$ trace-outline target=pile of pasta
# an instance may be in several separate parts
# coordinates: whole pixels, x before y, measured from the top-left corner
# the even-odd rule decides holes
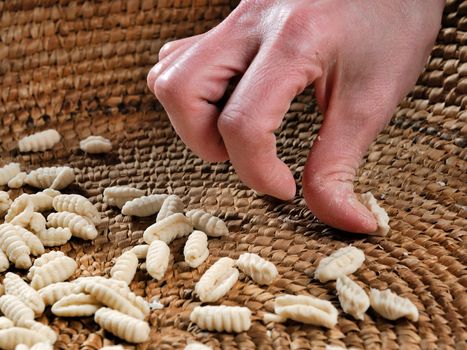
[[[20,276],[11,272],[6,273],[0,289],[0,348],[11,349],[51,349],[58,336],[51,328],[35,320],[50,306],[53,314],[60,317],[92,317],[103,329],[128,342],[141,343],[150,339],[150,326],[146,320],[152,309],[161,308],[132,292],[129,286],[139,268],[145,270],[151,278],[162,281],[170,265],[171,244],[175,239],[186,238],[183,252],[186,264],[196,269],[205,262],[209,255],[208,240],[228,235],[229,231],[223,220],[200,209],[187,210],[181,198],[172,194],[147,194],[143,190],[127,186],[108,187],[104,190],[103,201],[109,205],[119,208],[123,215],[138,217],[156,216],[155,223],[146,228],[143,235],[143,242],[126,250],[115,260],[108,277],[99,276],[85,277],[76,276],[77,263],[62,252],[53,250],[46,253],[46,248],[63,245],[73,237],[90,241],[97,237],[101,214],[90,200],[78,194],[63,194],[59,191],[74,182],[74,170],[68,167],[39,168],[28,173],[21,171],[19,163],[10,163],[0,169],[0,185],[15,188],[27,185],[43,190],[33,194],[22,194],[12,201],[7,192],[0,191],[0,216],[5,218],[0,227],[0,272],[5,272],[12,263],[17,269],[27,269],[27,282]],[[362,287],[349,276],[362,266],[366,255],[353,245],[338,250],[321,260],[315,272],[315,278],[323,283],[335,281],[336,292],[343,311],[357,319],[362,319],[370,306],[383,317],[392,320],[405,316],[414,321],[418,321],[418,310],[412,302],[388,290],[382,291],[371,289],[369,297]],[[220,303],[237,282],[241,272],[259,285],[270,285],[278,278],[279,272],[274,264],[253,253],[243,253],[236,259],[221,257],[205,271],[195,286],[195,293],[201,303]],[[331,302],[309,295],[279,295],[274,300],[274,312],[262,312],[264,323],[290,320],[331,328],[337,323],[338,311]],[[222,332],[245,332],[251,327],[252,312],[248,307],[227,305],[197,305],[190,314],[190,320],[201,329]],[[19,144],[20,151],[41,151],[52,148],[61,138],[54,129],[23,138]],[[371,194],[362,195],[363,203],[374,212],[379,224],[379,233],[384,234],[389,230],[389,218]],[[79,144],[85,153],[109,152],[112,147],[110,141],[99,136],[91,136]],[[203,344],[191,343],[185,349],[210,349]]]

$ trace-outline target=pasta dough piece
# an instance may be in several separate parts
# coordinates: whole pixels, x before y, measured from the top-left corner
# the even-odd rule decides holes
[[[139,259],[146,259],[147,254],[149,246],[148,244],[142,244],[140,245],[134,246],[131,250],[137,257]]]
[[[54,129],[48,129],[22,138],[18,143],[19,151],[22,152],[36,152],[48,150],[52,148],[56,144],[60,141],[61,137],[59,133]]]
[[[12,203],[8,193],[4,191],[0,191],[0,217],[3,217],[8,211]]]
[[[74,213],[63,211],[65,212],[52,213],[48,215],[47,219],[47,223],[49,227],[65,227],[69,228],[73,236],[86,240],[92,240],[96,238],[98,234],[96,227],[91,223],[81,216]]]
[[[251,326],[251,312],[247,307],[231,306],[219,305],[221,306],[196,306],[190,315],[190,320],[196,324],[202,329],[205,329],[210,331],[227,332],[238,332],[236,333],[247,331]]]
[[[138,264],[138,259],[134,253],[130,251],[127,251],[117,258],[114,265],[111,270],[110,273],[112,279],[120,280],[124,282],[129,285],[135,276]]]
[[[34,320],[34,311],[21,301],[18,297],[14,295],[9,295],[7,294],[0,297],[0,310],[4,316],[11,320],[15,325],[20,326],[25,326],[26,321],[30,321]]]
[[[163,203],[168,196],[164,194],[152,194],[154,195],[145,196],[133,199],[125,203],[122,209],[122,214],[130,216],[145,217],[153,215],[158,212],[161,208]]]
[[[27,175],[25,182],[29,185],[38,188],[45,189],[49,188],[57,190],[63,189],[70,185],[75,180],[75,176],[74,171],[72,168],[65,166],[61,167],[44,167],[34,170]]]
[[[100,221],[100,214],[96,207],[86,198],[80,195],[74,194],[69,195],[60,195],[56,196],[53,200],[53,205],[54,209],[58,212],[71,212],[87,218],[91,219],[93,223],[98,224]]]
[[[22,187],[24,185],[25,181],[27,175],[26,172],[20,172],[17,174],[12,178],[8,181],[8,187],[13,189],[17,189]]]
[[[23,344],[29,347],[39,343],[47,342],[47,339],[41,334],[35,331],[29,329],[18,327],[13,327],[4,330],[0,330],[0,348],[6,350],[15,350],[17,345]]]
[[[203,302],[215,302],[229,292],[229,291],[238,280],[239,272],[234,266],[235,265],[235,261],[227,257],[221,258],[206,271],[198,282],[195,287],[195,291],[199,298]]]
[[[4,186],[5,185],[13,178],[19,173],[21,172],[20,165],[19,163],[14,163],[12,162],[0,168],[0,186]]]
[[[163,278],[168,266],[170,255],[170,250],[168,246],[165,242],[158,240],[154,240],[150,245],[148,251],[146,259],[146,269],[150,276],[160,281]]]
[[[25,194],[22,194],[14,200],[9,209],[5,217],[5,222],[9,223],[13,225],[26,226],[28,225],[31,219],[33,212],[33,208],[34,210],[33,204],[30,200],[29,195]]]
[[[150,328],[148,323],[127,315],[118,311],[107,308],[100,308],[95,314],[94,319],[96,323],[106,330],[118,337],[126,341],[133,343],[141,343],[147,341],[149,338]]]
[[[49,228],[37,234],[38,237],[41,241],[43,245],[47,247],[51,247],[60,246],[66,244],[70,240],[72,236],[71,231],[67,228],[62,228]]]
[[[33,203],[34,209],[34,211],[39,212],[49,211],[53,210],[53,200],[56,196],[60,195],[60,192],[56,190],[48,188],[40,192],[34,193],[36,194],[29,195],[30,199]]]
[[[112,149],[112,143],[107,139],[101,136],[97,136],[91,135],[85,139],[80,141],[80,149],[85,152],[91,154],[109,153]]]
[[[9,328],[14,327],[14,323],[8,318],[3,316],[0,316],[0,330]]]
[[[39,293],[28,284],[19,276],[13,273],[9,272],[5,275],[4,281],[5,293],[11,295],[18,297],[22,302],[32,310],[36,316],[40,316],[44,311],[45,305],[42,298]]]
[[[101,350],[125,350],[125,348],[123,346],[119,345],[116,345],[112,346],[105,346],[100,349]]]
[[[337,278],[336,285],[337,294],[342,308],[345,312],[353,316],[354,318],[362,320],[364,319],[364,315],[370,305],[370,301],[368,296],[365,292],[363,288],[359,286],[356,282],[352,281],[348,276],[342,275]]]
[[[170,244],[174,239],[186,236],[190,234],[193,230],[193,228],[190,221],[187,217],[180,213],[176,213],[160,221],[155,223],[147,228],[144,232],[143,237],[144,241],[148,244],[155,240],[159,240],[163,241],[167,244]]]
[[[278,323],[282,323],[286,321],[287,319],[287,318],[277,315],[273,313],[264,313],[263,318],[263,322],[266,323],[271,323],[269,322]]]
[[[274,309],[275,313],[282,317],[304,323],[331,328],[337,323],[338,310],[328,301],[310,296],[298,295],[299,296],[291,295],[284,295],[282,296],[276,297]]]
[[[37,256],[44,254],[45,250],[43,245],[39,238],[34,234],[28,230],[20,226],[14,226],[12,225],[11,229],[15,231],[16,233],[24,242],[29,248],[32,255]]]
[[[163,202],[156,219],[156,222],[162,221],[163,219],[167,218],[176,213],[182,213],[184,209],[184,205],[183,202],[178,196],[174,195],[169,195]]]
[[[263,284],[268,285],[272,283],[278,276],[278,272],[276,267],[273,263],[266,260],[260,257],[259,255],[250,253],[241,254],[236,263],[237,267],[246,274],[259,284]]]
[[[390,229],[389,222],[389,217],[385,210],[378,204],[375,198],[371,192],[366,193],[361,195],[362,204],[368,209],[369,209],[374,216],[377,222],[378,228],[374,233],[380,235],[387,235]]]
[[[8,258],[3,251],[3,250],[0,249],[0,273],[6,271],[9,267],[9,262]],[[1,296],[1,292],[0,294]]]
[[[66,256],[63,252],[59,251],[51,251],[49,252],[44,254],[39,257],[39,258],[35,259],[33,266],[30,269],[27,276],[28,279],[31,280],[38,268],[58,258]]]
[[[74,259],[70,258],[66,256],[62,256],[55,259],[38,268],[34,273],[31,282],[32,287],[37,290],[42,288],[50,284],[64,281],[74,274],[77,268],[77,264]]]
[[[375,289],[371,288],[370,293],[370,299],[371,307],[379,314],[385,318],[390,320],[394,320],[398,319],[402,317],[406,317],[413,322],[417,322],[419,317],[419,312],[415,305],[407,298],[400,297],[389,289],[382,291]]]
[[[31,266],[30,251],[29,247],[26,244],[18,235],[15,229],[11,225],[7,224],[2,224],[0,227],[0,248],[7,256],[10,261],[15,264],[15,267],[19,269],[26,269]]]
[[[58,282],[49,285],[45,287],[38,290],[38,293],[41,297],[46,305],[53,305],[59,300],[69,295],[74,294],[78,294],[81,290],[81,286],[70,282]]]
[[[219,237],[225,235],[229,233],[228,229],[225,223],[219,218],[201,210],[198,209],[194,209],[187,212],[186,215],[191,221],[193,227],[204,232],[211,237]]]
[[[30,347],[24,344],[20,344],[16,346],[15,350],[53,350],[53,346],[51,344],[43,342],[39,343],[37,343]]]
[[[109,187],[104,190],[103,201],[107,203],[111,206],[115,206],[121,209],[125,203],[139,197],[141,197],[146,193],[142,190],[138,189],[128,186],[115,186],[113,187]]]
[[[201,343],[195,342],[189,344],[183,349],[186,350],[212,350],[212,348],[208,346]]]
[[[93,296],[82,293],[77,294],[71,294],[62,298],[53,305],[51,310],[56,316],[67,317],[86,317],[94,315],[97,310],[99,309],[100,305]]]
[[[37,234],[45,230],[46,230],[46,219],[42,214],[37,212],[33,212],[29,223],[27,228],[29,229],[36,234]]]
[[[321,260],[315,272],[315,278],[323,283],[328,281],[337,279],[338,276],[351,274],[360,268],[366,258],[363,251],[353,246],[349,246],[342,248],[335,251],[329,256]]]
[[[207,236],[203,231],[194,230],[190,235],[187,240],[185,244],[184,250],[184,254],[185,260],[190,267],[195,268],[201,265],[207,258],[209,254],[208,244],[207,240]]]
[[[57,340],[57,335],[52,328],[46,325],[39,322],[37,322],[33,320],[34,321],[26,321],[24,327],[31,330],[35,331],[42,335],[46,340],[48,342],[52,344],[54,344]]]

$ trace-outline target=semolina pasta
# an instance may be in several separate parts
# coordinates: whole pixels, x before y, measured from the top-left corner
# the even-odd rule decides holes
[[[71,232],[69,228],[61,228],[63,227],[54,228],[52,227],[37,233],[37,236],[45,247],[51,247],[60,246],[66,244],[70,240],[72,236]]]
[[[122,209],[122,214],[130,216],[145,217],[153,215],[158,212],[161,208],[163,203],[168,196],[164,194],[152,194],[154,195],[145,196],[133,199],[125,203]]]
[[[20,152],[38,152],[48,150],[52,148],[56,144],[60,141],[61,137],[59,133],[54,129],[48,129],[22,138],[18,143],[18,147]]]
[[[29,248],[32,255],[37,256],[44,254],[45,250],[43,245],[39,238],[34,234],[28,230],[20,226],[15,226],[11,225],[11,230],[14,230],[18,236],[19,237],[20,237]]]
[[[13,273],[9,272],[5,274],[4,282],[5,294],[9,295],[13,295],[17,297],[27,306],[32,310],[36,316],[40,316],[44,312],[45,306],[42,298],[39,293],[28,284],[19,276]]]
[[[67,317],[85,317],[92,316],[99,309],[100,305],[94,297],[90,295],[82,293],[77,294],[72,294],[65,296],[52,305],[52,311],[56,316]]]
[[[48,343],[53,344],[57,341],[58,336],[57,335],[52,328],[46,325],[36,321],[32,320],[33,321],[26,321],[24,325],[25,328],[35,331],[40,334],[45,338]]]
[[[372,288],[370,291],[370,303],[372,308],[379,314],[385,318],[390,320],[394,320],[398,319],[402,317],[406,317],[413,322],[417,322],[419,317],[419,312],[415,305],[407,298],[400,297],[389,289],[382,291]]]
[[[184,209],[184,205],[183,202],[178,196],[174,195],[170,195],[165,198],[157,216],[156,221],[157,222],[158,222],[166,218],[167,218],[176,213],[182,213]]]
[[[0,191],[0,217],[3,217],[8,211],[12,203],[8,193],[4,191]]]
[[[9,267],[9,262],[8,258],[4,252],[0,248],[0,272],[2,272],[6,271]]]
[[[65,227],[69,228],[73,236],[86,240],[92,240],[96,238],[98,234],[96,227],[91,223],[83,217],[74,213],[63,211],[65,212],[52,213],[48,215],[47,219],[47,223],[48,227]]]
[[[140,245],[134,246],[131,250],[137,257],[139,259],[146,259],[147,254],[149,246],[148,244],[142,244]]]
[[[87,138],[80,141],[80,149],[85,152],[91,154],[96,154],[107,153],[111,151],[112,149],[112,145],[111,141],[101,136],[96,136],[92,135],[88,137]]]
[[[337,250],[327,257],[321,260],[315,272],[315,278],[323,283],[328,281],[337,279],[338,276],[350,274],[359,269],[365,260],[365,255],[361,250],[353,246],[348,246]]]
[[[115,263],[110,272],[111,278],[114,279],[123,281],[127,284],[130,284],[134,277],[135,276],[138,264],[138,259],[136,255],[131,251],[127,251],[120,256],[116,259]]]
[[[187,217],[180,213],[176,213],[150,226],[144,231],[143,236],[144,241],[148,244],[155,240],[159,240],[163,241],[168,244],[177,238],[189,235],[193,230],[193,228],[190,221]]]
[[[30,200],[33,202],[34,210],[34,211],[39,212],[49,211],[53,210],[53,200],[56,196],[60,195],[60,192],[56,190],[48,188],[40,192],[34,193],[36,194],[29,195]]]
[[[67,282],[55,282],[57,283],[50,284],[45,287],[38,290],[38,293],[41,297],[45,305],[52,305],[61,299],[69,295],[73,294],[77,294],[81,291],[81,287],[75,283]]]
[[[126,341],[133,343],[141,343],[147,341],[149,338],[150,328],[148,323],[125,314],[118,311],[107,308],[100,308],[95,314],[94,319],[96,323],[106,330],[118,337]]]
[[[270,322],[277,323],[282,323],[286,321],[288,319],[286,318],[281,316],[273,313],[264,313],[263,318],[263,322],[266,323],[272,323]]]
[[[348,276],[342,275],[337,278],[336,284],[336,288],[338,296],[339,301],[343,310],[357,319],[362,320],[364,319],[364,315],[370,305],[370,301],[368,296],[362,287],[359,286],[356,282],[352,281]]]
[[[40,233],[46,229],[46,219],[41,213],[37,212],[33,212],[29,223],[27,227],[28,229],[36,234]]]
[[[197,209],[194,209],[187,212],[186,215],[191,221],[193,227],[204,232],[211,237],[218,237],[229,234],[228,228],[221,219],[201,210]]]
[[[36,344],[41,343],[47,342],[47,339],[41,334],[33,330],[28,329],[19,327],[11,327],[11,328],[0,330],[0,348],[6,350],[14,350],[18,345],[22,344],[30,347]]]
[[[71,212],[81,216],[86,217],[90,219],[96,224],[100,222],[100,216],[99,212],[95,206],[86,198],[80,195],[74,194],[69,195],[59,195],[53,198],[53,205],[54,209],[58,212]]]
[[[25,326],[26,321],[30,321],[34,320],[34,311],[21,301],[17,296],[6,294],[0,297],[0,310],[4,316],[11,320],[16,326]]]
[[[31,286],[37,290],[42,288],[50,284],[64,281],[74,274],[77,268],[77,264],[74,259],[70,258],[66,256],[62,256],[55,259],[46,263],[35,270],[31,280]]]
[[[203,302],[214,302],[218,300],[226,294],[227,294],[232,287],[238,280],[239,272],[234,266],[235,264],[234,260],[227,257],[221,258],[208,269],[197,283],[195,287],[195,291],[199,298]]]
[[[20,344],[16,346],[15,350],[53,350],[53,346],[50,343],[42,342],[41,343],[37,343],[30,347],[24,344]]]
[[[9,223],[13,225],[26,226],[29,224],[31,218],[34,211],[33,203],[29,200],[29,195],[25,194],[22,194],[14,200],[9,209],[5,217],[5,222]]]
[[[162,241],[158,240],[154,240],[149,246],[149,247],[146,259],[146,269],[150,276],[160,281],[163,278],[168,266],[170,255],[170,250],[166,243]]]
[[[121,209],[125,203],[136,198],[141,197],[146,193],[142,190],[138,189],[128,186],[115,186],[113,187],[109,187],[104,190],[103,197],[103,201],[111,206],[115,206]]]
[[[0,227],[0,248],[5,254],[12,263],[19,269],[26,269],[31,266],[30,251],[29,247],[26,244],[18,235],[15,229],[11,225],[7,224],[2,224]]]
[[[44,254],[39,257],[39,258],[35,259],[33,266],[30,268],[27,277],[30,281],[37,269],[46,264],[56,259],[61,257],[65,257],[64,253],[60,251],[51,251],[49,252]]]
[[[4,186],[13,178],[19,173],[21,172],[20,165],[19,163],[14,163],[12,162],[0,168],[0,186]]]
[[[25,179],[25,183],[31,186],[42,189],[46,189],[51,188],[51,189],[60,190],[65,188],[71,184],[75,180],[75,176],[74,171],[72,168],[65,166],[61,167],[45,167],[39,168],[30,172]]]
[[[190,267],[195,268],[201,265],[207,258],[209,254],[208,244],[207,240],[207,236],[203,231],[194,230],[190,235],[187,240],[185,244],[184,250],[184,254],[185,260]]]
[[[0,316],[0,330],[9,328],[14,327],[14,323],[8,318],[3,316]]]
[[[284,318],[291,319],[303,323],[332,328],[337,322],[338,311],[329,301],[323,300],[311,296],[297,295],[299,296],[291,295],[284,295],[282,296],[276,297],[275,301],[274,310],[276,314]]]
[[[13,189],[17,189],[22,187],[24,185],[27,174],[26,172],[19,172],[12,178],[8,181],[8,187]]]
[[[212,348],[208,346],[201,343],[194,342],[192,343],[186,345],[188,346],[185,346],[184,350],[212,350]]]
[[[262,258],[256,254],[248,253],[241,254],[236,263],[236,266],[242,271],[249,276],[256,282],[260,284],[270,285],[278,276],[278,272],[276,267],[273,263],[266,260]]]
[[[369,209],[374,216],[377,222],[378,227],[374,234],[382,235],[386,235],[390,229],[389,222],[389,217],[385,210],[378,204],[375,198],[371,192],[366,193],[361,195],[362,204],[368,209]]]
[[[251,326],[251,312],[247,307],[231,306],[226,306],[222,305],[220,306],[198,306],[191,312],[190,317],[191,322],[195,323],[199,327],[210,331],[227,332],[238,332],[236,333],[247,331]]]

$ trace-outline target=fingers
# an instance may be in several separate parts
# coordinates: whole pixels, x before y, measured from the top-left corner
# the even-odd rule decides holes
[[[304,64],[300,66],[293,66],[284,62],[278,62],[278,59],[265,50],[257,55],[233,93],[219,118],[218,127],[225,144],[229,157],[240,179],[253,189],[286,200],[294,197],[296,189],[294,178],[287,166],[277,157],[275,131],[279,126],[290,105],[291,100],[308,85],[320,74],[316,66]]]
[[[186,48],[200,40],[204,34],[200,34],[194,36],[177,40],[172,41],[167,43],[163,45],[159,52],[159,60],[162,60],[175,51],[179,48],[182,47]]]

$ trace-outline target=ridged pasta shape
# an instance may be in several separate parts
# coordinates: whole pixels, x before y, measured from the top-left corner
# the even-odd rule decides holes
[[[145,193],[144,191],[139,189],[128,186],[116,186],[112,187],[109,187],[104,190],[103,197],[103,201],[111,206],[115,206],[121,209],[125,203],[132,200],[136,198],[142,197]]]
[[[48,188],[40,192],[30,195],[29,196],[34,206],[34,211],[39,212],[49,211],[53,210],[53,200],[56,196],[60,195],[60,192],[56,190]]]
[[[88,137],[87,138],[80,141],[80,149],[86,153],[93,154],[109,153],[112,149],[112,145],[111,141],[101,136],[96,136],[92,135]]]
[[[8,211],[12,203],[8,193],[4,191],[0,191],[0,217],[3,217]]]
[[[167,218],[176,213],[183,213],[183,211],[185,207],[183,201],[176,195],[170,195],[165,198],[157,216],[156,221],[157,222],[161,221],[166,218]]]
[[[203,302],[215,302],[228,293],[233,286],[238,281],[239,272],[235,267],[235,261],[227,257],[222,257],[207,270],[196,284],[195,291],[199,298]]]
[[[378,203],[376,199],[370,191],[366,193],[361,195],[361,201],[364,206],[373,214],[376,220],[378,226],[376,232],[375,230],[374,234],[385,236],[390,230],[389,221],[389,217],[387,213]]]
[[[41,213],[37,212],[33,212],[29,223],[27,227],[28,229],[36,234],[37,234],[45,230],[46,230],[46,219]]]
[[[58,212],[71,212],[81,216],[89,218],[93,223],[98,224],[100,221],[100,214],[96,207],[86,198],[80,195],[75,194],[67,195],[62,194],[57,196],[53,200],[53,205],[54,209]]]
[[[138,319],[144,319],[145,315],[141,309],[136,306],[119,290],[109,285],[90,280],[85,282],[85,280],[80,282],[82,286],[84,292],[89,294],[93,296],[98,302],[115,310],[117,310],[127,315],[134,317]]]
[[[272,283],[278,276],[278,272],[276,267],[273,263],[266,260],[260,257],[259,255],[250,253],[242,253],[236,262],[236,266],[247,275],[253,279],[256,283],[261,284],[268,285]]]
[[[295,295],[284,295],[282,296],[276,297],[275,301],[274,310],[275,313],[282,317],[304,323],[331,328],[337,323],[338,310],[328,301],[311,296]]]
[[[24,344],[20,344],[16,346],[15,350],[53,350],[53,346],[49,343],[42,342],[36,344],[31,347],[28,346]]]
[[[34,346],[35,344],[47,342],[47,339],[41,334],[33,330],[28,329],[19,327],[12,327],[4,330],[0,330],[0,348],[6,350],[15,350],[17,346],[21,344],[25,345],[29,347]]]
[[[13,225],[26,226],[29,224],[31,218],[34,211],[34,207],[33,204],[30,200],[29,195],[25,194],[22,194],[14,200],[9,209],[5,217],[5,222],[9,223]]]
[[[19,151],[22,152],[39,152],[51,149],[56,144],[60,141],[61,137],[59,133],[54,129],[48,129],[22,138],[18,143]]]
[[[37,269],[54,260],[62,257],[66,257],[64,253],[60,251],[51,251],[49,252],[44,254],[39,257],[39,258],[35,259],[33,266],[30,269],[27,276],[28,279],[31,280],[34,274],[37,270]]]
[[[45,306],[42,298],[38,292],[27,283],[19,276],[13,273],[9,272],[5,275],[4,282],[5,294],[12,295],[17,297],[27,306],[34,312],[35,316],[40,316],[44,312]]]
[[[0,273],[6,271],[9,267],[9,262],[8,258],[4,252],[0,248]]]
[[[334,251],[331,255],[321,260],[315,272],[315,278],[323,283],[332,280],[336,280],[341,275],[347,275],[353,273],[361,267],[365,259],[363,251],[353,246],[347,246]]]
[[[382,291],[372,288],[370,291],[370,303],[372,308],[379,314],[385,318],[390,320],[394,320],[398,319],[402,317],[406,317],[413,322],[417,322],[419,318],[419,314],[418,310],[414,304],[407,298],[400,297],[389,289]]]
[[[170,244],[174,239],[186,236],[190,234],[193,230],[190,220],[184,215],[180,213],[176,213],[160,221],[155,223],[147,228],[144,232],[143,237],[144,241],[148,244],[155,240],[159,240],[163,241],[167,244]]]
[[[348,277],[344,275],[337,277],[336,285],[336,289],[339,301],[343,311],[351,315],[356,319],[363,320],[365,312],[366,312],[370,305],[370,301],[368,296],[362,287]]]
[[[163,203],[168,196],[164,194],[152,194],[154,195],[145,196],[133,199],[125,203],[122,209],[122,214],[130,216],[145,217],[153,215],[158,212],[161,208]]]
[[[203,231],[196,230],[191,233],[186,242],[184,248],[184,255],[185,261],[190,267],[195,268],[199,266],[206,260],[209,255],[208,242],[207,236]]]
[[[31,281],[31,286],[37,290],[43,288],[48,285],[53,283],[60,282],[64,281],[74,274],[77,268],[77,264],[74,259],[64,256],[62,257],[59,257],[51,261],[40,267],[35,271]]]
[[[60,246],[66,244],[70,240],[72,236],[71,232],[69,228],[60,228],[62,227],[54,228],[52,227],[40,232],[37,235],[40,240],[45,247],[51,247]]]
[[[30,172],[26,177],[25,182],[29,185],[37,188],[44,189],[50,188],[52,189],[59,190],[63,189],[67,187],[74,182],[75,178],[74,170],[72,168],[65,166],[61,167],[45,167],[39,168]]]
[[[28,269],[31,265],[30,253],[31,253],[29,248],[23,240],[17,233],[15,229],[9,224],[2,224],[0,227],[0,248],[5,254],[12,263],[19,269]]]
[[[225,223],[219,218],[210,214],[199,209],[194,209],[187,212],[186,215],[190,219],[192,224],[195,229],[205,232],[208,236],[213,237],[219,237],[225,235],[229,233],[228,229]]]
[[[9,328],[14,327],[14,323],[8,318],[4,316],[0,316],[0,330]]]
[[[35,331],[42,335],[46,340],[48,343],[53,344],[57,341],[58,336],[52,328],[42,323],[32,320],[34,321],[26,321],[24,327],[31,330]]]
[[[251,327],[251,312],[247,307],[231,306],[219,305],[221,306],[198,306],[191,312],[190,317],[191,322],[195,323],[199,328],[211,331],[226,332],[236,332],[238,333],[246,331]]]
[[[96,311],[101,307],[100,303],[92,296],[88,294],[82,293],[77,294],[71,294],[64,297],[52,305],[51,311],[57,316],[64,317],[86,317],[94,315]]]
[[[0,168],[0,186],[4,186],[13,178],[19,173],[21,172],[20,165],[21,164],[12,162]]]
[[[17,174],[12,178],[8,181],[8,187],[13,189],[17,189],[22,187],[24,185],[27,174],[26,172],[20,172]]]
[[[123,281],[129,285],[133,279],[136,273],[138,264],[138,259],[136,255],[131,251],[127,251],[121,255],[116,259],[115,263],[110,272],[111,278],[114,279]]]
[[[69,295],[73,294],[77,294],[81,291],[81,287],[75,283],[67,282],[56,282],[38,290],[38,293],[41,297],[45,305],[52,305],[61,299]]]
[[[131,251],[136,255],[138,259],[146,259],[147,254],[149,246],[148,244],[140,244],[142,245],[137,245],[132,248]]]
[[[52,213],[48,215],[47,219],[47,223],[48,227],[52,227],[59,228],[57,227],[69,228],[73,236],[86,240],[92,240],[96,238],[98,234],[96,227],[90,222],[83,217],[77,214],[64,211],[65,212]]]
[[[265,324],[270,323],[282,323],[286,321],[288,319],[286,318],[281,316],[273,313],[264,313],[263,317],[263,321]]]
[[[194,343],[187,344],[184,349],[185,350],[212,350],[212,348],[208,346],[201,343],[193,342]]]
[[[14,226],[12,225],[11,229],[15,231],[18,236],[20,237],[29,248],[32,255],[37,256],[44,254],[45,250],[43,245],[39,238],[34,234],[28,230],[20,226]]]
[[[150,276],[160,281],[163,278],[168,266],[170,255],[170,250],[168,246],[165,242],[158,240],[154,240],[150,245],[148,251],[146,259],[146,269]]]
[[[21,301],[17,296],[13,295],[6,294],[0,297],[0,310],[4,316],[11,320],[16,326],[23,326],[29,321],[34,320],[34,311]]]
[[[113,310],[109,308],[101,308],[95,313],[94,320],[98,324],[104,329],[118,337],[128,342],[135,343],[141,343],[147,341],[149,338],[150,328],[147,322],[135,318],[127,315],[116,310]]]

